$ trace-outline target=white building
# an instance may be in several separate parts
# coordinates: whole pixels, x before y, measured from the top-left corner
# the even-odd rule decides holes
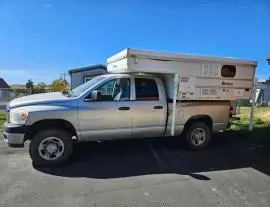
[[[266,106],[270,107],[270,78],[269,76],[269,80],[263,81],[259,81],[257,85],[258,90],[257,88],[256,100],[256,104],[260,106]]]
[[[71,89],[72,89],[90,80],[94,77],[99,75],[106,74],[107,72],[107,68],[105,65],[99,64],[98,65],[94,65],[80,68],[77,68],[69,70],[69,72],[71,79]]]

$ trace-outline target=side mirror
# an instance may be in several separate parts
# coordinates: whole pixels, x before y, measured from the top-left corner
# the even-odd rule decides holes
[[[97,101],[101,100],[101,92],[97,90],[93,90],[95,91],[92,91],[91,96],[91,101]]]

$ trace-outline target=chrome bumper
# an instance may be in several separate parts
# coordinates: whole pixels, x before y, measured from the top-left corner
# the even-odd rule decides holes
[[[26,134],[15,134],[5,133],[4,131],[4,138],[5,142],[11,146],[19,145],[23,146],[24,144],[24,135]]]
[[[4,125],[3,130],[4,139],[7,144],[12,147],[22,147],[24,146],[25,136],[25,126],[21,125],[14,125],[6,122]]]

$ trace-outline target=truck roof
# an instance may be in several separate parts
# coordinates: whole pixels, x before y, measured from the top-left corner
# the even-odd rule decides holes
[[[187,54],[174,53],[158,51],[146,50],[139,49],[127,48],[116,54],[107,59],[107,64],[129,57],[144,58],[157,60],[164,61],[179,61],[184,62],[182,61],[195,62],[212,62],[236,64],[252,65],[257,66],[257,61],[251,60],[247,60],[235,58],[227,57],[216,57],[199,55]]]

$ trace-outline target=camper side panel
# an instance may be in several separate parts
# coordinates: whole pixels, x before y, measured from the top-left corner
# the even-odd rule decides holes
[[[180,74],[180,82],[177,97],[178,100],[226,100],[249,99],[251,98],[255,67],[255,65],[243,64],[233,64],[232,62],[226,63],[207,62],[204,60],[193,62],[183,61],[179,62],[168,60],[145,58],[128,57],[108,64],[108,71],[116,73],[150,73],[158,75],[164,80],[166,91],[167,89],[168,98],[172,99],[173,97],[174,84],[173,79],[173,74]]]
[[[246,99],[250,99],[252,90],[253,82],[253,77],[255,69],[253,66],[240,66],[236,65],[236,71],[234,77],[227,77],[222,75],[222,64],[220,64],[214,70],[210,70],[206,71],[203,67],[203,62],[198,68],[198,64],[194,64],[191,69],[187,68],[181,68],[181,66],[179,70],[180,80],[179,87],[177,97],[178,100],[229,100]],[[173,74],[163,74],[165,75],[160,75],[164,82],[166,90],[167,90],[168,98],[172,99],[173,97],[174,84],[173,83]]]
[[[128,73],[133,71],[130,71],[130,67],[128,67],[128,59],[126,58],[122,59],[120,59],[114,62],[109,63],[107,66],[107,71],[111,73]]]

